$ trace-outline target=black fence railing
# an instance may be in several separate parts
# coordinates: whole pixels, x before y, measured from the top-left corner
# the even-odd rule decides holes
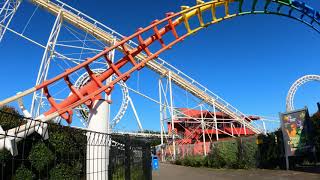
[[[117,135],[101,133],[68,127],[55,124],[41,122],[23,117],[13,110],[9,113],[0,110],[0,124],[2,128],[0,131],[0,180],[13,179],[21,179],[25,180],[30,179],[111,179],[118,180],[119,179],[132,180],[147,180],[152,179],[151,172],[151,157],[150,144],[146,139],[139,137],[134,137],[127,135]]]
[[[128,135],[113,135],[114,142],[118,142],[111,147],[110,152],[109,176],[109,179],[133,179],[139,180],[152,179],[151,158],[151,151],[149,142],[140,138],[132,137]]]

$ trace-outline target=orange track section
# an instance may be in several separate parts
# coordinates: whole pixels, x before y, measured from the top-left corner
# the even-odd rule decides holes
[[[102,92],[111,93],[115,84],[121,80],[125,81],[129,78],[131,73],[144,67],[147,62],[157,57],[161,53],[180,41],[181,41],[190,34],[187,33],[179,36],[176,30],[176,26],[180,23],[177,19],[175,21],[172,19],[182,14],[180,13],[167,13],[167,17],[161,20],[156,20],[149,26],[145,28],[139,28],[137,32],[119,42],[113,46],[106,49],[95,56],[86,60],[86,61],[68,70],[54,78],[47,81],[35,87],[38,90],[43,90],[51,106],[50,110],[44,113],[45,117],[57,111],[68,123],[72,123],[72,110],[76,107],[82,104],[86,104],[90,108],[94,100],[100,97]],[[48,87],[63,78],[71,91],[71,95],[58,104],[50,94]],[[69,75],[83,68],[87,71],[91,78],[89,83],[79,89],[74,88],[73,84],[69,80]],[[100,58],[104,58],[110,67],[107,70],[98,76],[91,71],[89,65]],[[115,63],[112,63],[107,56],[109,52],[118,47],[121,47],[125,52],[122,58]],[[156,41],[159,41],[162,47],[156,53],[151,53],[148,47]],[[139,45],[130,51],[125,45],[130,40],[136,39],[137,38]],[[167,45],[162,38],[167,32],[171,32],[175,38],[175,39]],[[134,57],[143,51],[149,56],[141,62],[137,62]],[[119,76],[107,85],[102,84],[104,81],[114,74]],[[154,34],[144,40],[143,41],[142,34],[148,31],[153,31]],[[124,72],[120,72],[121,68],[128,64],[131,64],[132,68]],[[160,29],[157,29],[160,25],[164,26]]]

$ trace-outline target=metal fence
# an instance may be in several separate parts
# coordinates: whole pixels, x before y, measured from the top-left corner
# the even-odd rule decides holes
[[[147,180],[152,179],[151,172],[151,156],[150,145],[147,140],[139,137],[134,137],[127,135],[117,135],[95,132],[63,126],[55,124],[41,122],[22,117],[15,111],[8,112],[0,111],[0,180],[11,179],[89,179],[118,179]]]

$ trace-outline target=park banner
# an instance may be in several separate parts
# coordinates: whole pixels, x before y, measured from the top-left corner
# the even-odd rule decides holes
[[[307,153],[312,151],[312,143],[310,140],[310,119],[308,111],[308,109],[306,108],[298,110],[280,114],[282,131],[285,147],[286,155],[289,156],[298,156],[302,154],[303,153]]]

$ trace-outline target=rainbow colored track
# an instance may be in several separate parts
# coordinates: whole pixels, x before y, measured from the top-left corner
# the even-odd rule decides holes
[[[197,5],[192,7],[182,6],[182,11],[175,13],[167,13],[164,19],[154,21],[147,27],[138,29],[136,33],[118,42],[114,45],[106,49],[95,56],[87,59],[86,61],[43,83],[20,94],[0,102],[0,106],[18,99],[26,95],[42,89],[51,105],[51,109],[44,113],[47,120],[59,116],[63,117],[68,123],[72,122],[72,113],[73,109],[82,104],[86,104],[90,108],[94,100],[100,98],[103,92],[110,94],[113,89],[115,84],[121,80],[125,81],[130,78],[130,74],[144,67],[148,61],[158,57],[161,53],[169,49],[189,36],[204,28],[216,23],[239,16],[251,14],[271,14],[285,16],[299,21],[311,27],[318,32],[320,27],[320,14],[305,4],[297,1],[283,0],[263,0],[258,2],[258,0],[251,0],[250,9],[244,6],[246,0],[216,0],[208,2],[197,0]],[[50,94],[50,87],[60,80],[64,80],[70,89],[71,95],[58,104]],[[91,80],[88,84],[79,89],[74,88],[68,77],[80,69],[84,69],[90,74]],[[107,70],[98,76],[93,73],[90,68],[90,64],[101,58],[105,59],[109,66]],[[113,63],[108,58],[107,54],[114,49],[119,50],[123,53],[122,57]],[[139,45],[133,48],[128,48],[126,45],[130,40],[137,41]],[[106,85],[103,82],[115,73],[118,77]],[[136,58],[142,51],[148,56],[141,61],[137,61]],[[258,4],[263,1],[264,3],[262,10],[258,10]],[[160,48],[149,48],[156,43],[160,43]],[[220,7],[224,8],[223,14],[217,11]],[[299,12],[298,16],[293,12]]]

